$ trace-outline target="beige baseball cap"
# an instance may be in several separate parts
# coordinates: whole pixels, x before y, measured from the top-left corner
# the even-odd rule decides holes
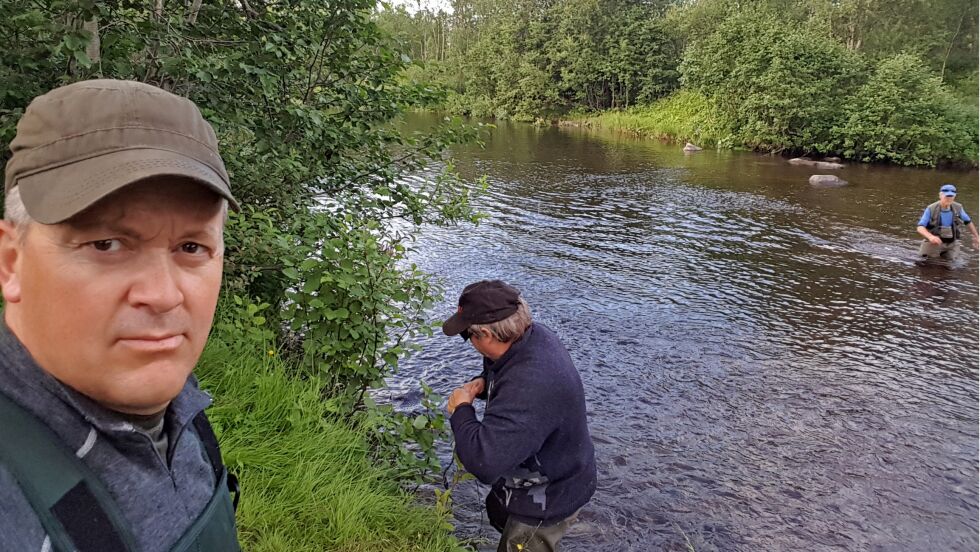
[[[46,224],[59,223],[79,213],[113,192],[138,181],[157,176],[185,177],[200,183],[227,199],[232,209],[240,208],[230,191],[229,179],[219,152],[215,133],[192,101],[141,82],[103,79],[79,82],[55,89],[33,100],[18,123],[16,135],[10,146],[12,153],[5,170],[5,193],[18,186],[26,210],[33,220]]]

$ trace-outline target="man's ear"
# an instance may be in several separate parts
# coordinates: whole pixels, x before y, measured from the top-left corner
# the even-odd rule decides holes
[[[22,253],[22,244],[18,231],[10,221],[0,220],[0,290],[6,303],[16,303],[20,301],[21,297],[20,272],[20,261]]]

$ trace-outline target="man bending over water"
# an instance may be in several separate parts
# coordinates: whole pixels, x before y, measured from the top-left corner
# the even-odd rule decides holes
[[[570,357],[557,335],[543,324],[532,322],[529,307],[516,289],[498,280],[484,280],[467,286],[460,297],[458,311],[442,325],[445,335],[460,335],[483,355],[483,374],[452,392],[447,407],[456,443],[456,452],[464,467],[484,483],[493,485],[485,501],[490,522],[502,534],[497,552],[552,552],[558,550],[558,543],[597,488],[593,446],[587,424],[583,385]],[[476,397],[487,401],[483,420],[479,420],[471,403]]]

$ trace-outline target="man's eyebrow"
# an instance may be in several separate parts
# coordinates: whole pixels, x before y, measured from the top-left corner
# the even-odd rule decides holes
[[[74,221],[68,225],[72,231],[89,233],[103,231],[111,234],[138,239],[142,236],[138,230],[115,221],[95,220],[90,221]]]
[[[96,220],[91,222],[77,222],[70,225],[71,231],[85,233],[93,233],[104,232],[112,235],[125,237],[138,240],[144,238],[144,234],[140,232],[137,228],[113,221],[109,222]],[[180,239],[217,238],[221,233],[218,229],[209,224],[202,224],[200,227],[194,228],[180,234]]]
[[[181,239],[210,238],[217,238],[221,233],[217,228],[210,224],[181,233]]]

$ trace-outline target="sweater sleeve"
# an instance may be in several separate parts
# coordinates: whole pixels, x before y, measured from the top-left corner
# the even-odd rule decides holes
[[[927,206],[923,213],[918,222],[918,226],[928,226],[931,220],[931,215],[930,210]]]
[[[521,385],[516,382],[509,382],[506,386],[498,387],[492,399],[487,405],[482,422],[477,419],[474,408],[470,405],[461,405],[450,418],[456,444],[456,452],[463,465],[483,483],[489,484],[515,470],[522,462],[541,449],[544,442],[562,420],[555,396],[548,396],[546,391],[534,385]]]

